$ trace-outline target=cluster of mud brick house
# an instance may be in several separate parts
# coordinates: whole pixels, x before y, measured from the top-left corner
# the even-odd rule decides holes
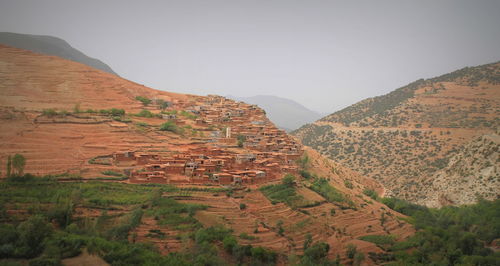
[[[264,111],[256,106],[234,101],[218,96],[203,97],[203,101],[190,104],[182,103],[175,104],[197,115],[196,126],[201,127],[225,126],[225,132],[214,131],[205,138],[204,143],[185,151],[165,157],[155,154],[131,151],[120,152],[114,153],[114,159],[117,164],[124,162],[133,162],[137,168],[130,174],[130,182],[139,183],[186,183],[205,184],[209,183],[224,184],[246,184],[266,181],[278,178],[287,173],[295,174],[298,170],[295,162],[302,154],[302,149],[300,145],[283,131],[276,128],[265,116]],[[238,148],[235,136],[244,136],[243,147]]]

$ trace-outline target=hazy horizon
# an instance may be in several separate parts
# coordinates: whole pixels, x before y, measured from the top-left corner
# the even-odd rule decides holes
[[[0,31],[52,36],[62,38],[81,51],[106,63],[122,77],[153,88],[184,93],[231,95],[242,97],[261,95],[273,95],[294,100],[312,110],[323,113],[331,113],[365,98],[384,94],[418,79],[435,77],[466,66],[473,66],[494,62],[500,60],[500,1],[251,1],[153,1],[143,2],[121,1],[90,1],[80,2],[58,1],[2,1],[0,3]]]

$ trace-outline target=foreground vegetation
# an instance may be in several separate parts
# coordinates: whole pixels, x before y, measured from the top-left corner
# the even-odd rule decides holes
[[[90,253],[97,255],[112,265],[220,265],[246,263],[257,265],[275,264],[278,254],[263,248],[249,245],[240,245],[230,229],[219,226],[204,228],[194,217],[195,212],[207,207],[202,205],[181,203],[163,196],[164,192],[188,193],[190,189],[182,190],[168,185],[132,185],[116,183],[86,182],[68,182],[62,183],[50,178],[36,178],[30,175],[11,177],[0,183],[0,264],[21,265],[22,261],[28,260],[29,265],[60,265],[62,259],[77,256],[85,249]],[[138,226],[144,217],[151,217],[156,220],[158,225],[178,232],[177,238],[190,248],[163,257],[152,244],[135,242],[134,228]],[[76,215],[76,208],[86,210],[92,213],[99,211],[98,215]],[[158,238],[165,237],[161,230],[150,230],[151,234]],[[221,252],[228,255],[220,257]]]
[[[396,260],[390,265],[497,265],[500,260],[500,253],[494,251],[491,247],[494,241],[500,238],[500,200],[493,201],[479,200],[478,204],[457,207],[449,206],[438,209],[431,209],[394,198],[379,199],[389,207],[410,217],[409,220],[418,231],[415,235],[402,242],[395,242],[392,236],[375,236],[363,237],[365,241],[373,242],[382,248],[391,252],[391,256],[385,256],[386,260]]]

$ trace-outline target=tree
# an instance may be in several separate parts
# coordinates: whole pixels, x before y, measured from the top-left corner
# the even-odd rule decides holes
[[[365,258],[364,254],[359,252],[357,252],[354,257],[354,265],[361,265],[361,263]]]
[[[295,177],[293,175],[289,174],[285,175],[285,176],[282,181],[283,184],[289,187],[292,187],[293,186],[295,181]]]
[[[22,174],[23,176],[24,169],[25,163],[26,165],[26,160],[24,156],[20,154],[15,154],[12,159],[12,167],[17,171],[17,175],[21,176]]]
[[[357,248],[356,245],[352,244],[348,244],[347,246],[346,255],[349,259],[353,259],[357,252]]]
[[[12,159],[10,155],[8,156],[7,165],[7,177],[10,177],[11,175]]]
[[[306,236],[306,241],[305,239],[303,247],[304,251],[309,248],[309,247],[312,243],[313,242],[312,235],[309,233],[307,233]]]
[[[171,105],[171,103],[162,99],[156,99],[155,102],[159,107],[162,110],[164,110]]]

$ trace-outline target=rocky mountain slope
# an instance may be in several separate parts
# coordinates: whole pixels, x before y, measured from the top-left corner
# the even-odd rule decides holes
[[[229,98],[240,101],[243,101],[250,104],[255,104],[264,109],[269,119],[275,123],[280,128],[290,131],[294,130],[305,124],[313,122],[321,118],[320,114],[305,107],[299,103],[289,99],[270,95],[256,95],[258,96],[246,97],[226,96]]]
[[[151,89],[75,62],[5,46],[0,46],[0,159],[0,172],[5,176],[7,156],[19,153],[26,157],[25,172],[41,175],[50,174],[66,181],[73,178],[126,183],[157,183],[174,185],[185,190],[163,195],[186,203],[201,203],[209,207],[191,217],[206,226],[220,224],[233,230],[235,236],[244,235],[244,243],[268,248],[283,255],[303,254],[305,240],[328,243],[332,247],[327,255],[333,260],[338,254],[343,264],[352,262],[345,252],[349,244],[355,244],[360,252],[367,254],[365,263],[373,264],[377,256],[386,252],[375,244],[359,238],[368,235],[396,235],[398,241],[414,233],[414,228],[404,221],[405,217],[364,194],[365,190],[383,191],[383,187],[376,181],[359,174],[302,146],[292,137],[275,127],[260,108],[213,95],[205,97],[172,93]],[[181,233],[171,225],[158,223],[153,217],[145,217],[134,230],[137,241],[153,243],[162,252],[167,253],[181,246]],[[98,210],[87,207],[79,211],[83,217],[87,213],[97,217]],[[165,239],[151,238],[149,231],[166,235]],[[288,174],[295,175],[295,181],[284,183],[283,178]],[[116,211],[123,216],[130,209]],[[214,193],[219,189],[227,194]]]
[[[433,207],[453,204],[462,205],[477,201],[478,197],[482,197],[491,200],[498,198],[498,194],[500,190],[500,137],[497,132],[480,136],[475,138],[466,144],[456,153],[450,158],[447,165],[429,177],[429,183],[425,182],[426,186],[421,189],[426,198],[421,202]]]
[[[78,62],[103,71],[117,75],[108,65],[99,60],[88,56],[73,47],[65,41],[59,38],[51,36],[34,35],[5,32],[0,32],[0,44],[8,45],[9,46],[32,51],[41,54],[57,56],[73,61]]]
[[[463,149],[465,145],[477,136],[494,132],[500,126],[500,62],[481,66],[466,68],[438,77],[426,80],[419,80],[385,95],[367,99],[332,114],[312,124],[307,125],[292,133],[301,139],[304,144],[309,146],[353,169],[378,180],[388,189],[386,195],[392,195],[412,201],[434,205],[421,188],[430,186],[432,182],[430,177],[447,166],[452,157]],[[478,193],[490,199],[498,197],[498,190],[493,193],[483,193],[482,189],[476,187],[470,193]],[[472,198],[468,197],[467,203],[473,202]]]

